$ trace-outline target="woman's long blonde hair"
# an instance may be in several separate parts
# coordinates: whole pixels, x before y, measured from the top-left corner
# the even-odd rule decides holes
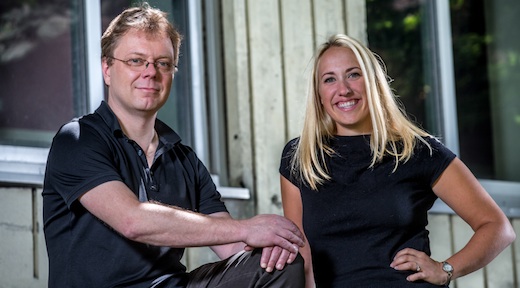
[[[336,125],[332,118],[328,115],[321,104],[319,92],[319,83],[317,71],[321,56],[331,47],[344,47],[352,50],[360,66],[365,82],[365,88],[373,130],[371,134],[370,144],[372,152],[372,159],[370,167],[372,167],[382,160],[384,155],[390,155],[395,158],[394,172],[397,169],[399,162],[406,162],[412,155],[417,140],[423,141],[431,150],[430,146],[422,137],[431,136],[408,119],[401,104],[397,100],[389,84],[390,79],[387,74],[385,65],[381,58],[359,42],[351,37],[341,34],[337,34],[330,37],[327,42],[320,46],[314,57],[314,65],[312,71],[303,129],[291,162],[292,173],[297,173],[298,179],[302,179],[314,190],[330,178],[329,172],[325,164],[325,156],[334,154],[334,150],[329,145],[328,140],[336,134]]]

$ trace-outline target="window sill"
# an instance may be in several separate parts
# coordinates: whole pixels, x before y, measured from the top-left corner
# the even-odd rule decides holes
[[[48,148],[40,148],[13,146],[0,145],[0,182],[5,185],[20,186],[42,187],[44,176],[47,157],[49,150]],[[214,181],[223,198],[232,199],[250,199],[250,194],[248,188],[228,187],[223,187],[219,185],[219,178],[215,175],[211,175]]]
[[[25,147],[0,145],[0,183],[3,183],[15,186],[31,186],[42,187],[46,161],[49,149],[47,148],[41,148]]]

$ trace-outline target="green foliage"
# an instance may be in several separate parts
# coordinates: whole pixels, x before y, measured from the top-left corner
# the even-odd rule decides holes
[[[404,105],[409,115],[421,125],[425,124],[425,107],[424,102],[429,91],[424,83],[423,62],[423,49],[420,41],[422,34],[421,26],[423,21],[421,8],[418,3],[404,3],[409,1],[367,0],[367,19],[368,41],[370,48],[376,53],[380,55],[387,65],[389,76],[395,79],[392,85],[400,100]]]

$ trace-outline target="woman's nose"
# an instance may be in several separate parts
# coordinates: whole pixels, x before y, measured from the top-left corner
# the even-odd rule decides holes
[[[339,82],[340,88],[339,86],[340,95],[345,95],[345,96],[351,93],[352,92],[351,88],[349,84],[346,80]]]

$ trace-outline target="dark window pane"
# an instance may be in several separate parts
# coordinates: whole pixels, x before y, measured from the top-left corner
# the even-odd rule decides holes
[[[79,22],[81,20],[76,1],[66,1],[3,1],[0,5],[0,114],[0,144],[35,146],[45,147],[49,145],[52,137],[60,125],[83,112],[85,108],[84,101],[74,101],[74,92],[81,93],[82,86],[73,84],[75,80],[82,81],[71,67],[84,67],[80,53],[73,47],[83,47],[82,43],[78,43],[78,39],[82,39]]]
[[[520,1],[488,0],[473,0],[471,1],[451,1],[451,14],[453,41],[454,65],[455,70],[460,153],[462,158],[478,177],[482,178],[513,181],[520,181],[520,150],[518,146],[520,139],[520,98],[517,93],[520,89],[520,39],[514,36],[518,34]]]
[[[520,37],[515,37],[520,23],[517,13],[520,9],[520,1],[491,0],[454,1],[450,1],[455,85],[457,112],[457,122],[451,125],[458,125],[460,158],[464,161],[478,178],[512,181],[520,181],[520,150],[517,145],[520,141],[520,80]],[[440,126],[443,117],[438,104],[440,100],[439,89],[436,80],[439,74],[447,71],[437,71],[437,44],[433,32],[436,28],[431,20],[434,1],[404,0],[367,0],[367,19],[369,46],[385,60],[391,77],[395,79],[393,85],[410,115],[429,132],[442,137]]]
[[[487,69],[487,48],[483,4],[481,0],[463,1],[457,3],[453,2],[451,6],[452,36],[453,45],[454,73],[457,80],[455,84],[457,97],[457,105],[460,151],[460,157],[481,177],[489,178],[494,174],[492,162],[493,162],[491,133],[491,124],[489,100],[489,85]]]
[[[432,86],[427,79],[431,76],[428,51],[423,49],[428,40],[427,33],[429,27],[424,26],[426,14],[423,1],[403,1],[367,0],[367,18],[368,46],[376,53],[381,56],[387,67],[389,76],[394,79],[392,86],[405,107],[410,119],[431,133],[438,134],[438,128],[431,110]]]

